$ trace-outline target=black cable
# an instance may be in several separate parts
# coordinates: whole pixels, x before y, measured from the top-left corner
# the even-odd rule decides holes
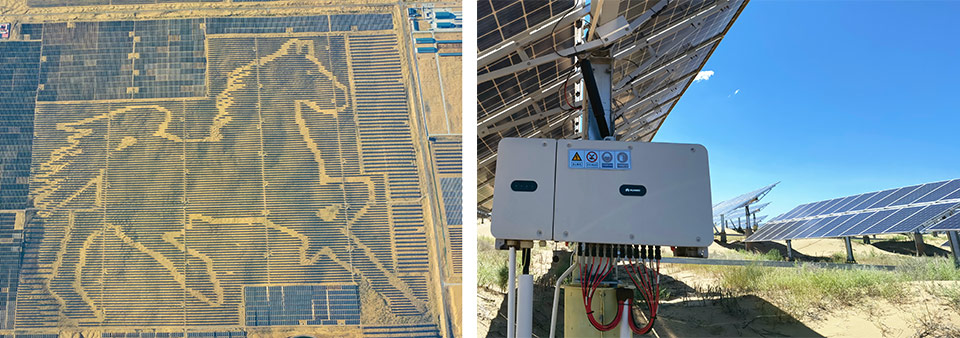
[[[523,256],[522,261],[523,266],[522,269],[522,274],[529,274],[529,270],[531,261],[531,248],[525,248],[527,249],[522,249]]]
[[[551,32],[551,39],[554,39],[554,35],[558,27],[560,22],[573,11],[576,7],[576,0],[574,0],[574,3],[570,6],[572,7],[566,11],[558,20],[553,28]],[[571,55],[567,55],[565,56],[560,54],[558,50],[557,51],[556,41],[554,40],[553,48],[555,54],[561,57],[568,57]]]

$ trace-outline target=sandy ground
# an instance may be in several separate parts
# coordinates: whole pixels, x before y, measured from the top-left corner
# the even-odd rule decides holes
[[[670,290],[672,296],[663,302],[652,336],[659,337],[852,337],[955,337],[960,335],[960,312],[945,300],[929,292],[936,287],[960,285],[960,282],[913,282],[902,285],[912,296],[895,303],[880,298],[865,298],[857,305],[842,308],[813,310],[815,315],[799,320],[778,307],[774,301],[753,295],[735,295],[718,288],[718,280],[683,265],[663,264],[664,279],[663,287]],[[503,290],[481,287],[478,291],[478,337],[501,337],[505,336],[506,308]],[[829,260],[832,255],[845,252],[843,241],[838,239],[812,239],[795,241],[792,245],[797,256],[812,260]],[[553,293],[552,283],[540,283],[535,291],[534,336],[548,336]],[[854,240],[853,245],[855,259],[871,264],[888,262],[905,256]],[[711,257],[731,258],[742,244],[736,242],[724,245],[715,243],[709,248]],[[541,256],[551,256],[550,251],[541,251],[533,260],[532,274],[541,276],[550,269],[551,260]],[[490,236],[489,221],[478,220],[478,236]],[[784,243],[762,243],[762,249],[785,249]],[[928,250],[940,244],[941,238],[927,238]],[[563,301],[561,297],[557,327],[562,328]]]
[[[423,106],[427,129],[429,134],[448,134],[451,127],[453,127],[448,124],[443,104],[443,99],[439,94],[440,80],[436,62],[437,55],[433,53],[416,53],[416,59],[419,75],[420,86],[422,93]]]
[[[462,133],[462,93],[461,89],[462,83],[462,57],[456,56],[440,57],[440,73],[442,77],[444,86],[444,95],[446,106],[446,115],[449,123],[450,129],[449,133],[458,134]]]

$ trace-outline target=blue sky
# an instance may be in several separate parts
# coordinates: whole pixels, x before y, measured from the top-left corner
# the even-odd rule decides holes
[[[714,72],[707,80],[693,82],[671,113],[653,141],[701,143],[709,150],[714,204],[777,181],[782,181],[763,201],[772,202],[763,213],[773,217],[804,203],[907,185],[960,178],[960,25],[957,25],[960,1],[903,2],[877,1],[751,1],[702,70]]]

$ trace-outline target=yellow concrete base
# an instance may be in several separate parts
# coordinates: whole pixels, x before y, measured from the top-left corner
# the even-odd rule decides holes
[[[610,331],[602,332],[593,327],[587,318],[580,286],[577,284],[560,286],[564,291],[564,336],[569,337],[619,337],[619,325]],[[613,320],[616,315],[617,309],[616,290],[613,288],[598,288],[592,300],[592,309],[594,312],[594,318],[601,323],[607,323]],[[627,323],[621,320],[621,325]]]

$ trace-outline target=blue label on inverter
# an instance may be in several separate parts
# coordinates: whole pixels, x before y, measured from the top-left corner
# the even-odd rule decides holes
[[[631,169],[631,158],[629,150],[606,150],[584,149],[570,149],[568,152],[568,168],[575,169],[592,169],[615,170],[627,170]]]

